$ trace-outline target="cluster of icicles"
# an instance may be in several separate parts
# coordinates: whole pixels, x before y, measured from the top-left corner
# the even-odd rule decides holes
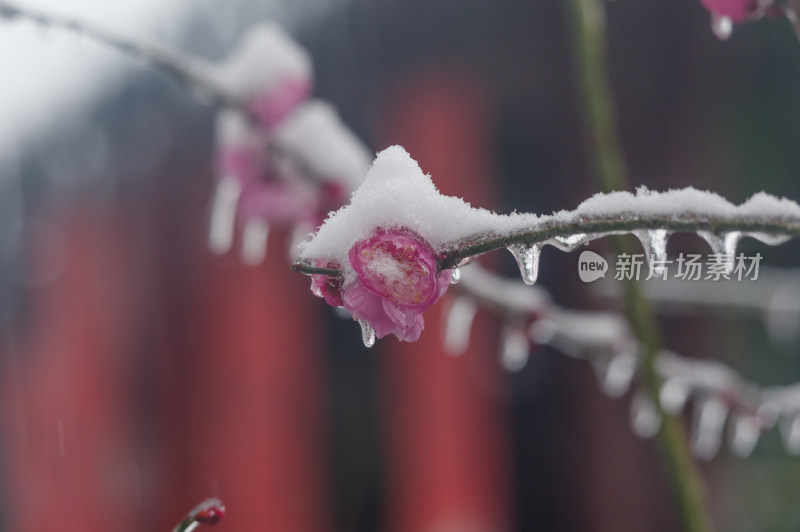
[[[607,233],[592,234],[578,233],[566,237],[558,236],[545,242],[529,245],[517,243],[511,245],[507,248],[513,255],[520,269],[522,280],[529,285],[533,285],[538,277],[540,252],[544,245],[551,245],[563,251],[572,251],[595,239],[614,234],[622,234],[623,232],[612,231]],[[708,243],[713,254],[719,256],[723,261],[725,273],[733,272],[736,256],[736,251],[739,241],[745,237],[751,237],[769,245],[779,245],[789,240],[792,236],[759,232],[731,231],[717,234],[707,231],[700,231],[696,233]],[[633,230],[633,232],[642,244],[646,260],[648,264],[654,261],[653,269],[657,274],[661,273],[667,257],[667,241],[670,234],[666,229]]]
[[[459,356],[468,346],[471,326],[478,307],[489,309],[504,318],[499,350],[502,366],[511,371],[519,371],[526,365],[531,343],[551,346],[564,354],[589,361],[596,372],[601,390],[611,397],[620,397],[627,393],[637,376],[640,360],[640,346],[624,317],[614,311],[579,311],[561,308],[552,303],[547,292],[539,286],[522,287],[473,265],[463,270],[453,269],[453,283],[460,283],[445,310],[445,349],[450,355]],[[717,454],[725,435],[726,420],[729,446],[737,456],[748,456],[754,449],[762,434],[778,424],[787,452],[800,456],[800,385],[763,389],[743,379],[732,369],[721,362],[689,359],[666,350],[658,355],[656,369],[663,381],[658,409],[645,390],[634,390],[630,404],[632,430],[642,438],[656,435],[661,423],[661,413],[680,414],[689,402],[694,402],[691,445],[696,457],[709,460]],[[523,281],[530,286],[536,282],[541,245],[552,245],[564,251],[571,251],[605,234],[577,234],[570,237],[558,237],[536,245],[513,244],[508,248],[517,261]],[[726,272],[732,272],[738,242],[747,235],[769,245],[778,245],[792,237],[785,235],[734,231],[718,234],[700,231],[699,235],[710,244],[712,252],[724,258]],[[648,263],[655,261],[653,268],[667,259],[666,248],[669,232],[662,229],[632,231],[642,243]]]

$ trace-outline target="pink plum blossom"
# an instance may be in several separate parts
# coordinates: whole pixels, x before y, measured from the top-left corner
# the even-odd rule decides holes
[[[433,248],[422,238],[411,230],[403,228],[384,229],[379,227],[369,238],[358,242],[349,250],[348,259],[358,278],[345,285],[341,293],[342,303],[354,319],[366,321],[374,330],[378,339],[393,333],[399,340],[412,342],[418,339],[424,326],[423,312],[443,295],[450,283],[450,269],[437,274],[436,260]]]
[[[283,79],[269,90],[263,91],[249,98],[248,107],[264,127],[272,128],[280,123],[295,108],[301,103],[308,99],[312,91],[312,83],[310,79],[301,77]]]

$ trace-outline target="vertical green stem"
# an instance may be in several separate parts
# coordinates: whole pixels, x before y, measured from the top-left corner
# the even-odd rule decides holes
[[[593,169],[604,192],[629,188],[626,166],[619,140],[606,60],[606,32],[603,0],[567,0],[577,89],[584,124],[589,143]],[[663,419],[658,436],[677,509],[685,532],[709,532],[713,528],[706,512],[700,478],[687,444],[686,431],[681,419],[664,413],[658,397],[662,381],[655,368],[655,359],[662,347],[658,330],[649,304],[633,281],[625,284],[625,298],[628,317],[635,333],[643,348],[643,381],[652,400]],[[615,246],[618,253],[632,251],[626,242],[618,239]]]

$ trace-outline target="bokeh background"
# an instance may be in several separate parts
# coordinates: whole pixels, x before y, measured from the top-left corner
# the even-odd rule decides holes
[[[500,324],[495,316],[479,313],[468,352],[456,359],[442,351],[441,302],[426,314],[426,331],[416,345],[385,339],[369,351],[362,347],[357,325],[337,317],[308,291],[308,279],[288,270],[287,234],[271,234],[267,260],[258,267],[243,266],[236,256],[213,256],[205,247],[211,189],[214,110],[147,66],[87,40],[20,22],[0,20],[0,530],[17,532],[170,530],[200,499],[218,495],[229,509],[218,530],[446,532],[521,531],[670,531],[678,528],[655,443],[637,439],[628,428],[629,397],[611,400],[600,393],[589,365],[539,347],[520,373],[505,373],[497,359]],[[284,25],[312,53],[318,96],[335,104],[344,121],[375,151],[396,143],[403,144],[444,192],[501,212],[570,209],[595,191],[578,114],[563,0],[299,0],[32,2],[27,4],[92,20],[125,35],[162,42],[212,62],[224,57],[250,25],[272,19]],[[730,42],[718,42],[709,29],[709,15],[696,0],[621,0],[608,3],[609,54],[622,138],[633,183],[657,189],[688,186],[712,189],[737,202],[762,189],[800,201],[800,44],[786,21],[765,20],[736,28]],[[800,522],[794,491],[800,483],[800,466],[772,432],[746,461],[723,454],[701,466],[714,519],[721,531],[796,530]],[[797,345],[772,346],[758,321],[693,315],[662,318],[666,346],[689,356],[723,360],[757,383],[786,384],[800,380]],[[546,249],[540,279],[561,305],[597,309],[602,304],[576,279],[575,256]],[[800,247],[793,243],[761,252],[774,265],[800,266]],[[511,258],[494,253],[485,263],[512,276]],[[678,239],[682,250],[701,248],[699,238]]]

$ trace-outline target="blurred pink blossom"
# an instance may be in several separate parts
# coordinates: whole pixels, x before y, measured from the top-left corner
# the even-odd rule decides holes
[[[760,17],[762,13],[761,4],[758,0],[701,0],[701,2],[706,8],[711,13],[718,16],[730,18],[732,22],[745,22]]]
[[[312,91],[312,83],[310,79],[303,77],[282,79],[277,85],[250,98],[248,102],[248,107],[254,115],[259,118],[261,125],[271,128],[278,124],[298,105],[308,99]]]

